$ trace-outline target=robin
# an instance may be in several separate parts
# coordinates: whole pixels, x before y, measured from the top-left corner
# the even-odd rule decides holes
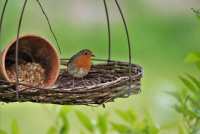
[[[74,86],[74,78],[82,78],[83,81],[83,77],[87,75],[91,68],[92,62],[91,63],[91,58],[95,56],[94,55],[91,50],[86,49],[84,49],[78,52],[78,53],[71,57],[67,65],[67,71],[73,78],[73,88]]]

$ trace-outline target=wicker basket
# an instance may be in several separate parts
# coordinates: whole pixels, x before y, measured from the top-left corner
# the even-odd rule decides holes
[[[73,81],[71,77],[65,70],[61,70],[61,73],[54,87],[49,89],[45,89],[34,87],[27,85],[23,85],[27,87],[27,88],[23,90],[19,91],[19,99],[16,98],[16,91],[14,83],[9,83],[5,81],[1,80],[0,83],[0,101],[5,102],[28,102],[49,103],[65,105],[78,105],[101,104],[105,104],[103,103],[114,101],[114,99],[122,97],[128,97],[129,83],[130,82],[131,86],[130,90],[132,94],[136,94],[140,92],[141,79],[143,74],[142,68],[140,66],[133,64],[131,66],[131,82],[129,79],[129,73],[128,69],[130,64],[123,62],[112,61],[104,64],[103,63],[99,64],[93,66],[90,72],[84,79],[85,80],[79,79],[75,79],[75,85],[76,86],[72,87],[72,83]]]

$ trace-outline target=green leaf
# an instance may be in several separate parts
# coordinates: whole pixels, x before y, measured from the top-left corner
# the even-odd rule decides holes
[[[143,121],[143,127],[142,132],[145,134],[159,134],[159,130],[156,126],[152,119],[149,115],[146,115],[145,119]]]
[[[61,130],[60,128],[59,134],[67,134],[69,131],[69,123],[67,119],[66,118],[62,118],[62,123]]]
[[[61,117],[62,118],[67,116],[70,111],[70,109],[68,107],[64,106],[62,106],[59,112],[59,117]]]
[[[197,93],[198,90],[191,81],[181,76],[179,77],[184,84],[188,89],[191,89],[189,90],[195,93]]]
[[[67,134],[69,131],[69,123],[67,117],[68,114],[70,110],[65,106],[63,106],[60,111],[59,116],[62,122],[62,124],[61,128],[59,132],[59,134]]]
[[[192,110],[187,107],[186,108],[184,112],[186,113],[184,113],[185,115],[183,116],[187,116],[186,115],[190,117],[192,118],[190,119],[195,118],[197,117],[197,113],[196,115],[195,111]]]
[[[3,130],[0,129],[0,134],[7,134],[7,132]]]
[[[200,71],[200,62],[195,63],[196,66],[199,71]]]
[[[192,105],[190,105],[190,108],[187,109],[187,110],[191,116],[192,117],[196,119],[200,119],[200,107],[196,105],[194,105],[200,103],[198,102],[196,103]],[[188,107],[189,107],[189,106],[188,106]]]
[[[167,91],[166,93],[175,98],[179,103],[182,102],[183,102],[183,96],[182,98],[180,94],[182,93],[180,93],[176,91],[177,92],[173,91],[174,92],[170,91]]]
[[[179,124],[178,130],[178,134],[187,134],[187,133],[185,129],[185,127],[184,127],[180,125]]]
[[[129,109],[130,110],[124,111],[118,110],[116,111],[117,115],[127,123],[130,123],[128,124],[133,125],[134,124],[136,120],[136,116],[133,110]]]
[[[89,116],[87,116],[83,113],[79,111],[77,111],[76,114],[80,121],[86,129],[92,133],[94,132],[94,127],[91,120],[89,120],[91,119],[87,117]]]
[[[190,53],[186,58],[185,61],[189,63],[196,63],[200,62],[200,52],[192,52],[194,53]]]
[[[53,126],[49,128],[47,134],[57,134],[57,128]]]
[[[98,123],[97,124],[100,131],[100,134],[107,134],[108,130],[108,124],[107,115],[103,114],[105,115],[99,115],[98,118]]]
[[[196,85],[196,88],[197,86],[200,92],[200,80],[199,80],[193,76],[189,74],[187,74],[188,78],[192,80],[191,81]]]
[[[13,120],[11,126],[12,134],[20,134],[20,130],[18,124],[16,120]]]
[[[173,106],[176,111],[180,113],[183,113],[184,109],[185,110],[183,106],[181,105],[182,106],[178,105],[175,105]]]
[[[196,98],[192,97],[194,98],[190,97],[189,100],[190,104],[189,102],[190,106],[190,107],[200,109],[200,103],[199,102],[200,98]],[[198,97],[200,96],[198,95],[197,95]]]
[[[124,111],[120,110],[116,110],[117,115],[123,120],[126,122],[129,122],[129,115]]]
[[[112,127],[112,129],[120,134],[131,134],[132,132],[131,128],[130,128],[127,126],[123,124],[115,123],[111,123]]]

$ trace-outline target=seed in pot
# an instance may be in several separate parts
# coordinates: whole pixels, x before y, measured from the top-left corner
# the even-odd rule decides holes
[[[45,70],[40,64],[36,63],[24,63],[26,64],[22,64],[18,65],[18,78],[20,83],[29,85],[33,86],[37,86],[42,87],[44,86],[45,76],[46,76],[45,74]],[[10,82],[15,82],[16,80],[16,78],[15,65],[13,65],[8,69],[7,70],[7,74],[9,78],[12,81]]]

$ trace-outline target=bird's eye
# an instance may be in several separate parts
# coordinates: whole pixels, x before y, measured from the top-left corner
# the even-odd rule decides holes
[[[88,55],[87,51],[86,53],[85,51],[84,55]]]

